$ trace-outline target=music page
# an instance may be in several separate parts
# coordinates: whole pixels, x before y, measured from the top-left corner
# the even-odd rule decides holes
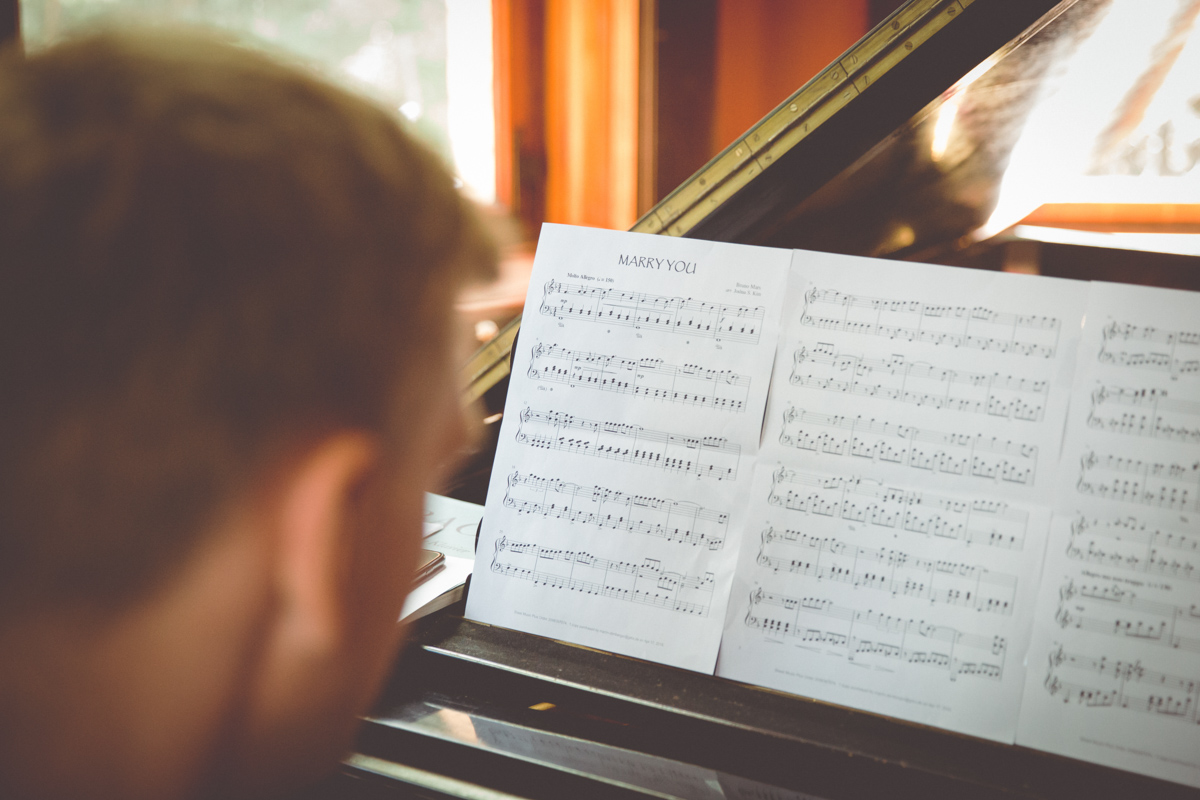
[[[1125,285],[1092,283],[1061,469],[1059,494],[1035,621],[1017,743],[1200,787],[1200,294]]]
[[[1087,283],[796,251],[759,459],[717,675],[891,716],[1012,743],[1024,680],[1023,663],[1043,552]]]
[[[547,224],[542,229],[512,371],[467,608],[469,618],[707,673],[714,668],[760,433],[790,257],[789,251]]]

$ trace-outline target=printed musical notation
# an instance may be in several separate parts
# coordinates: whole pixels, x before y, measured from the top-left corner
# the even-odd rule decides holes
[[[1200,402],[1173,399],[1165,389],[1134,389],[1106,386],[1095,390],[1091,397],[1091,408],[1087,421],[1088,427],[1113,433],[1191,443],[1200,443]]]
[[[1101,521],[1080,517],[1072,522],[1066,555],[1073,560],[1136,572],[1196,582],[1200,582],[1200,536],[1182,533],[1149,526],[1132,517]]]
[[[1180,605],[1143,599],[1133,589],[1117,584],[1083,584],[1077,586],[1073,580],[1069,580],[1059,588],[1060,604],[1055,616],[1056,622],[1064,629],[1071,628],[1114,637],[1134,639],[1142,643],[1200,654],[1200,604]]]
[[[700,437],[645,429],[636,425],[581,419],[566,413],[554,411],[541,412],[526,408],[521,412],[516,441],[529,446],[603,458],[720,480],[736,480],[741,447],[720,437]]]
[[[858,547],[832,537],[818,537],[791,530],[777,531],[769,526],[763,533],[757,561],[758,565],[779,572],[791,573],[849,584],[857,587],[888,592],[894,596],[903,596],[929,600],[931,604],[946,604],[1005,615],[1012,615],[1018,580],[1016,576],[990,571],[979,566],[958,562],[917,558],[899,550]]]
[[[934,537],[958,540],[968,544],[976,543],[1007,549],[1022,549],[1027,532],[1028,513],[1012,507],[1004,501],[988,500],[963,500],[892,487],[876,481],[859,477],[833,477],[806,473],[780,466],[774,473],[768,503],[811,515],[837,518]]]
[[[1118,708],[1196,723],[1200,723],[1200,677],[1175,675],[1151,669],[1140,660],[1118,660],[1067,651],[1060,645],[1049,655],[1049,667],[1044,687],[1052,697],[1061,696],[1064,703],[1074,703],[1087,708]]]
[[[1173,376],[1200,374],[1200,332],[1176,331],[1163,331],[1153,327],[1112,321],[1101,329],[1102,343],[1098,358],[1100,363],[1168,373]]]
[[[1175,510],[1200,510],[1200,460],[1189,464],[1154,462],[1114,455],[1100,456],[1088,449],[1081,458],[1080,476],[1076,484],[1078,493],[1118,501]]]
[[[655,295],[551,280],[545,284],[540,313],[548,316],[654,330],[713,339],[720,342],[758,343],[765,315],[765,308],[721,304],[686,298]]]
[[[862,296],[813,287],[806,294],[800,321],[805,326],[913,341],[1048,358],[1055,356],[1061,325],[1060,320],[1054,317],[1005,313],[979,306],[972,307],[928,304],[920,302]]]
[[[747,401],[751,381],[749,377],[726,370],[714,370],[687,364],[675,366],[656,358],[627,359],[617,356],[570,350],[558,346],[539,343],[533,347],[528,377],[534,380],[565,384],[572,387],[583,387],[715,409],[742,412]]]
[[[711,606],[715,580],[713,573],[695,576],[664,570],[657,559],[645,558],[641,564],[598,558],[586,552],[545,548],[533,543],[510,542],[505,536],[497,541],[490,569],[495,574],[533,582],[539,585],[648,605],[696,616],[707,617]],[[509,559],[500,560],[506,552]]]
[[[600,486],[584,487],[560,480],[513,472],[508,478],[508,486],[503,505],[523,514],[566,520],[570,522],[662,538],[668,541],[720,550],[725,543],[728,515],[690,502],[627,494]]]
[[[901,354],[882,359],[870,359],[858,354],[837,352],[833,344],[818,342],[810,348],[802,346],[795,351],[790,383],[797,386],[879,398],[935,408],[969,412],[1033,422],[1041,421],[1049,392],[1048,381],[1006,375],[964,372],[906,360]]]
[[[783,445],[817,453],[865,459],[931,472],[973,477],[999,482],[1033,485],[1039,449],[1034,445],[977,434],[956,434],[879,421],[874,418],[865,419],[861,416],[827,415],[801,410],[789,405],[784,412],[779,442]]]
[[[960,675],[1002,680],[1007,646],[1005,637],[965,633],[952,627],[837,605],[830,600],[814,597],[793,598],[757,589],[752,595],[744,623],[749,628],[760,630],[768,637],[794,638],[807,647],[832,649],[852,661],[873,660],[908,663],[947,671],[952,681]],[[963,649],[971,651],[964,656]]]

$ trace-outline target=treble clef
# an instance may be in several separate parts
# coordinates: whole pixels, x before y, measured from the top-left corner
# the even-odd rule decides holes
[[[519,427],[514,439],[519,443],[526,443],[528,439],[527,435],[521,427]],[[525,408],[521,413],[520,418],[521,423],[527,423],[530,419],[532,413],[529,408]]]
[[[1066,657],[1063,647],[1060,645],[1055,651],[1051,653],[1049,657],[1050,665],[1052,669],[1062,664]]]
[[[538,359],[544,357],[546,351],[543,343],[539,342],[531,349],[531,362],[527,374],[529,378],[534,380],[538,379],[539,373],[535,366]]]
[[[1065,608],[1060,606],[1055,615],[1055,621],[1064,629],[1072,625],[1075,621],[1071,613]]]

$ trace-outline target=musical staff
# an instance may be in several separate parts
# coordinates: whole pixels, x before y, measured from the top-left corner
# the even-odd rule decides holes
[[[528,377],[538,381],[559,383],[574,387],[583,387],[721,410],[740,412],[744,410],[751,382],[749,377],[726,370],[714,370],[688,364],[676,366],[655,358],[628,359],[617,356],[570,350],[558,346],[539,343],[533,347]]]
[[[1060,604],[1054,619],[1064,629],[1071,628],[1114,637],[1133,639],[1145,644],[1200,654],[1200,604],[1183,605],[1152,601],[1140,597],[1136,591],[1120,584],[1076,584],[1069,579],[1059,590]]]
[[[1151,527],[1131,517],[1101,521],[1080,517],[1072,522],[1066,555],[1073,560],[1136,572],[1196,582],[1200,582],[1200,536]]]
[[[1043,685],[1051,697],[1061,696],[1064,703],[1075,703],[1081,707],[1123,709],[1200,724],[1197,711],[1200,706],[1200,677],[1172,674],[1151,669],[1141,660],[1118,660],[1067,651],[1061,645],[1049,655],[1049,669]]]
[[[1200,460],[1187,464],[1147,461],[1115,455],[1098,455],[1089,449],[1080,460],[1080,476],[1076,484],[1077,491],[1082,494],[1123,502],[1176,510],[1200,510]]]
[[[664,570],[658,560],[647,558],[640,563],[617,561],[598,558],[586,552],[547,548],[531,543],[510,542],[505,536],[497,540],[490,570],[501,576],[534,582],[539,585],[657,607],[694,616],[707,617],[711,607],[714,584],[714,573],[694,576]],[[510,554],[508,560],[500,560],[504,553]]]
[[[508,486],[503,505],[520,513],[662,538],[668,541],[719,550],[725,542],[728,515],[693,503],[640,495],[631,495],[600,486],[585,487],[555,479],[546,479],[514,471],[508,478]]]
[[[966,633],[949,626],[927,623],[923,620],[894,616],[868,609],[864,611],[835,604],[829,600],[816,597],[795,598],[758,590],[752,593],[744,623],[746,627],[762,631],[769,638],[793,638],[811,649],[823,649],[837,652],[852,661],[874,660],[909,663],[947,671],[952,681],[961,675],[998,680],[1002,678],[1007,646],[1005,637]]]
[[[1039,449],[1034,445],[977,434],[955,434],[880,421],[860,416],[828,415],[805,411],[790,405],[783,412],[783,425],[779,438],[780,444],[809,452],[871,460],[931,472],[973,477],[999,482],[1033,485]]]
[[[547,316],[566,318],[709,338],[722,342],[758,343],[765,314],[765,308],[712,303],[688,298],[664,296],[562,282],[551,280],[545,284],[540,313]]]
[[[516,442],[536,448],[549,449],[619,461],[720,480],[736,480],[740,447],[720,437],[700,437],[645,429],[637,425],[581,419],[566,413],[554,411],[541,412],[526,408],[521,413]]]
[[[1054,317],[1005,313],[979,306],[970,307],[933,304],[849,294],[814,287],[807,292],[800,320],[802,324],[810,327],[942,345],[1049,358],[1055,356],[1060,330],[1060,321]]]
[[[1091,397],[1091,408],[1087,421],[1088,427],[1113,433],[1191,443],[1200,443],[1200,402],[1173,399],[1165,389],[1130,389],[1108,386],[1095,389]]]
[[[832,477],[801,472],[781,466],[774,472],[768,503],[802,513],[841,519],[928,536],[1009,549],[1022,549],[1027,532],[1028,514],[1003,501],[978,499],[964,500],[887,486],[879,482],[859,477]]]
[[[1016,576],[990,571],[979,566],[958,562],[918,558],[899,550],[858,547],[832,537],[818,537],[791,530],[777,531],[769,526],[763,533],[757,563],[776,572],[786,572],[849,584],[861,588],[885,591],[894,596],[903,596],[929,600],[931,604],[945,604],[1005,615],[1012,615],[1018,580]]]
[[[935,408],[983,414],[1026,421],[1042,421],[1050,384],[1046,381],[1008,375],[965,372],[907,360],[903,355],[893,355],[883,359],[870,359],[858,354],[838,352],[832,343],[818,342],[810,348],[802,346],[795,351],[793,369],[790,379],[791,385],[897,401]]]
[[[1100,363],[1168,373],[1173,376],[1194,375],[1200,373],[1200,332],[1178,331],[1164,331],[1154,327],[1111,321],[1101,329],[1102,343],[1098,356]]]

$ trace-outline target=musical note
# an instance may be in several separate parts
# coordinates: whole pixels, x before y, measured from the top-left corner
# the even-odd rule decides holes
[[[870,359],[858,354],[838,352],[831,343],[819,342],[810,347],[802,346],[796,350],[790,381],[794,386],[866,396],[924,406],[1034,422],[1042,421],[1049,390],[1048,381],[1007,375],[958,371],[919,362],[911,362],[901,355],[893,355],[885,359]]]
[[[1200,677],[1179,675],[1153,669],[1140,659],[1128,660],[1111,659],[1105,656],[1095,657],[1067,650],[1060,645],[1050,653],[1047,676],[1043,684],[1049,695],[1086,708],[1113,708],[1200,723],[1196,710],[1200,707]]]
[[[1082,494],[1123,502],[1177,510],[1200,510],[1200,460],[1187,464],[1147,461],[1115,455],[1098,455],[1088,448],[1080,460],[1080,476],[1076,484],[1077,491]]]
[[[497,575],[529,581],[539,585],[557,589],[563,589],[635,603],[650,605],[694,616],[707,617],[711,606],[715,579],[713,573],[695,576],[664,570],[657,559],[646,558],[640,563],[617,561],[598,558],[586,552],[547,548],[531,543],[511,542],[504,536],[497,541],[490,570]],[[500,560],[504,553],[509,553],[509,560]]]
[[[1081,516],[1072,522],[1066,553],[1072,560],[1195,582],[1200,582],[1200,537],[1147,525],[1132,517],[1103,520],[1085,518]]]
[[[516,442],[533,447],[556,450],[614,460],[721,480],[735,480],[741,447],[719,437],[700,437],[645,429],[636,425],[581,419],[566,413],[554,411],[541,412],[526,408],[521,413]]]
[[[1075,584],[1074,580],[1069,580],[1060,587],[1060,604],[1054,619],[1063,628],[1071,628],[1116,637],[1134,639],[1149,645],[1200,653],[1200,604],[1181,605],[1149,600],[1140,597],[1136,591],[1119,584]]]
[[[707,338],[722,341],[758,344],[765,313],[765,308],[714,303],[688,298],[662,296],[601,287],[567,283],[551,280],[545,284],[540,313],[547,316],[647,329]]]
[[[1111,321],[1102,328],[1102,345],[1097,357],[1100,363],[1168,373],[1173,376],[1186,376],[1200,374],[1200,333],[1187,331],[1163,331],[1154,327]]]
[[[779,438],[780,444],[815,453],[868,459],[924,471],[974,477],[999,482],[1033,485],[1039,449],[1034,445],[977,434],[959,434],[930,430],[857,416],[820,414],[798,409],[789,404],[783,413],[783,425]]]
[[[747,401],[751,381],[749,377],[726,370],[714,370],[688,364],[676,366],[655,358],[628,359],[617,356],[570,350],[558,346],[539,343],[533,347],[528,377],[538,381],[559,383],[574,387],[583,387],[715,409],[742,412]]]
[[[811,515],[830,517],[935,537],[1010,549],[1022,549],[1028,522],[1028,513],[1012,507],[1004,501],[979,499],[965,500],[887,486],[879,482],[855,476],[833,477],[801,472],[781,466],[774,472],[768,503]]]
[[[1200,402],[1172,399],[1166,389],[1129,389],[1104,385],[1093,392],[1091,398],[1091,409],[1086,423],[1091,428],[1119,434],[1200,444]]]
[[[512,472],[503,504],[519,513],[566,520],[570,522],[658,537],[675,542],[719,550],[724,545],[728,515],[690,502],[627,494],[600,486],[584,487],[572,483]]]
[[[815,288],[806,292],[800,323],[810,327],[942,345],[1049,358],[1055,356],[1061,324],[1056,317],[1004,313],[980,306],[971,307],[928,304],[921,302],[871,297]]]
[[[946,604],[1004,615],[1012,615],[1018,581],[1017,577],[965,563],[914,557],[900,550],[859,547],[832,537],[818,537],[791,530],[778,531],[769,526],[763,533],[757,561],[759,566],[773,570],[850,584],[856,587],[884,591],[893,595],[928,599],[931,604]]]
[[[743,622],[746,627],[759,630],[769,638],[792,638],[809,647],[820,647],[842,654],[851,662],[876,659],[918,665],[948,671],[951,681],[962,675],[998,680],[1002,679],[1007,646],[1005,637],[965,633],[953,627],[835,604],[830,600],[811,596],[795,598],[757,589],[751,595],[748,610]],[[978,656],[963,656],[962,649],[980,652]]]

